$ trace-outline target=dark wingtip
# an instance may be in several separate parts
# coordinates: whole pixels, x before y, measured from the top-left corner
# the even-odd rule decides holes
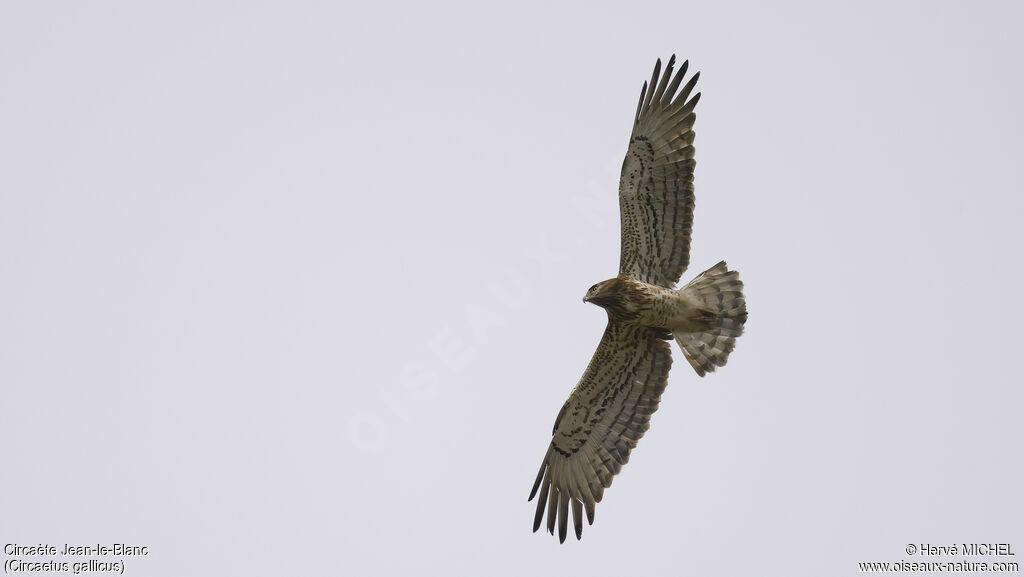
[[[582,536],[583,523],[583,503],[577,499],[572,499],[572,508],[574,528],[577,540],[581,540]]]
[[[541,525],[544,511],[539,505],[536,511],[535,516],[533,527],[533,532],[536,533]]]
[[[569,513],[568,506],[569,496],[565,493],[560,491],[558,502],[558,530],[560,543],[563,543],[567,534],[567,525]]]
[[[639,97],[639,98],[634,120],[634,124],[635,123],[639,122],[639,117],[643,108],[644,101],[646,96],[647,88],[647,83],[645,80]]]
[[[545,473],[547,469],[547,459],[545,456],[545,460],[541,466],[539,472],[535,480],[535,482],[531,490],[528,502],[533,500],[542,482]]]

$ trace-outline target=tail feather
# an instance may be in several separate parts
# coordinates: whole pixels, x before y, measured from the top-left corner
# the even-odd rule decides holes
[[[701,274],[679,291],[695,302],[708,317],[710,328],[699,332],[677,332],[674,336],[690,364],[701,377],[725,364],[735,345],[736,338],[742,334],[747,317],[746,305],[742,290],[743,284],[737,272],[728,270],[726,263],[722,261]]]

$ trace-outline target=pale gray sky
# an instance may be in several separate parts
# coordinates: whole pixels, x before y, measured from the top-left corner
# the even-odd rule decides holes
[[[0,543],[124,543],[149,546],[149,557],[127,560],[126,575],[528,575],[853,575],[859,561],[935,560],[905,554],[906,544],[1007,543],[1024,552],[1020,339],[1024,131],[1020,3],[691,4],[679,3],[362,3],[24,2],[0,6],[0,158]],[[678,354],[661,409],[578,543],[530,533],[534,505],[526,501],[558,410],[590,358],[606,320],[602,311],[579,301],[588,286],[615,274],[618,260],[617,180],[639,91],[657,59],[674,53],[700,71],[692,275],[725,258],[746,282],[750,319],[727,368],[700,380]]]

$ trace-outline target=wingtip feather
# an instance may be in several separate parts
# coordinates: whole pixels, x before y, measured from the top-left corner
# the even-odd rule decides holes
[[[548,493],[550,486],[547,473],[545,473],[535,515],[533,530],[535,533],[539,528],[543,518],[545,508],[548,498]]]
[[[528,501],[532,501],[536,494],[541,484],[543,478],[547,470],[547,463],[545,458],[545,461],[542,465],[536,479],[529,496]]]
[[[645,81],[642,87],[635,115],[634,122],[636,125],[639,121],[640,114],[642,110],[647,90],[647,82]]]
[[[650,82],[645,84],[650,90],[647,95],[647,98],[643,102],[643,108],[649,107],[653,96],[654,91],[657,85],[657,81],[661,70],[661,61],[658,57]]]
[[[675,62],[674,54],[669,60],[661,79],[656,88],[651,99],[651,107],[657,107],[662,106],[663,102],[662,99],[671,78],[673,69]]]
[[[572,507],[574,527],[577,540],[581,540],[582,536],[583,524],[582,526],[583,519],[582,502],[577,499],[572,499]]]
[[[568,508],[568,494],[560,491],[559,493],[558,508],[558,526],[559,542],[564,543],[567,534]]]
[[[548,500],[547,527],[549,534],[554,535],[557,507],[557,489],[549,491]]]

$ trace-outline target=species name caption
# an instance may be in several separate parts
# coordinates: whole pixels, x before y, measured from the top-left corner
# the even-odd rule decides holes
[[[43,572],[60,573],[111,573],[124,574],[126,569],[125,557],[147,557],[150,553],[149,547],[119,543],[107,545],[99,544],[79,545],[66,543],[61,546],[46,544],[23,545],[8,543],[4,545],[4,573],[39,573]],[[64,561],[60,557],[71,557],[75,559]]]

